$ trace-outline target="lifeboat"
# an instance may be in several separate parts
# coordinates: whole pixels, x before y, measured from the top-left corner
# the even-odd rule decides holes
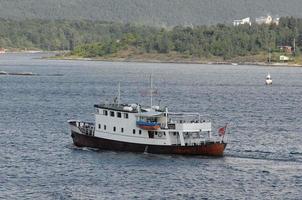
[[[140,120],[141,121],[137,121],[136,124],[138,127],[144,130],[156,130],[160,129],[160,123],[156,122],[148,122]]]

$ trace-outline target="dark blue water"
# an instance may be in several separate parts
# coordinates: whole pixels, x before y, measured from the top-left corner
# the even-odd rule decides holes
[[[229,66],[169,64],[119,63],[82,61],[58,61],[35,59],[41,55],[8,54],[0,56],[0,71],[15,72],[35,72],[39,76],[0,76],[0,136],[1,140],[0,153],[0,199],[203,199],[301,199],[302,193],[302,68],[263,67],[255,66]],[[148,99],[139,95],[148,85],[148,76],[153,71],[155,86],[161,91],[155,102],[161,99],[160,104],[169,106],[170,110],[199,112],[211,118],[216,128],[229,122],[230,133],[228,136],[229,142],[223,158],[171,156],[100,151],[84,148],[77,148],[73,146],[66,121],[70,119],[93,120],[93,104],[113,99],[117,92],[117,83],[121,81],[122,101],[148,104]],[[264,86],[264,79],[268,72],[273,76],[273,86]]]

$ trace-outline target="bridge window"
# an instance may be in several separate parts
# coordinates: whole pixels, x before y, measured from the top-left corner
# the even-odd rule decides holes
[[[107,110],[103,110],[103,115],[107,116],[108,115],[108,111]]]
[[[98,125],[99,129],[101,129],[101,124]]]
[[[115,132],[116,131],[116,127],[113,127],[113,131]]]
[[[110,111],[110,116],[112,117],[116,116],[115,115],[114,111]]]
[[[106,125],[104,125],[104,130],[106,130]]]
[[[117,112],[117,117],[120,118],[122,117],[121,112]]]
[[[123,133],[124,132],[124,128],[121,128],[121,132]]]
[[[135,134],[136,130],[134,128],[133,130],[133,134]]]
[[[127,119],[128,119],[129,115],[128,117],[128,113],[124,113],[124,118]]]
[[[142,131],[140,129],[139,132],[140,136],[142,133]]]

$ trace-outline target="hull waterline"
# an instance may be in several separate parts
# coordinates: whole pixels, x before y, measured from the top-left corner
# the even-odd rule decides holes
[[[224,149],[226,148],[226,143],[207,142],[203,144],[194,146],[188,146],[170,145],[172,146],[164,145],[151,145],[131,143],[105,139],[87,135],[82,134],[72,131],[71,136],[75,145],[79,147],[87,147],[96,148],[104,150],[123,151],[135,152],[139,152],[143,153],[143,152],[155,154],[168,154],[191,155],[218,156],[216,157],[223,156]]]

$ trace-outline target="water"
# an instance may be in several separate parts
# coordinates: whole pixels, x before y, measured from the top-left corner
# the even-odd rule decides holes
[[[172,199],[301,199],[302,193],[302,106],[301,102],[302,92],[302,68],[286,68],[278,67],[166,64],[122,63],[83,61],[57,61],[36,59],[42,55],[8,54],[0,56],[0,71],[17,72],[34,72],[39,76],[0,76],[0,135],[1,139],[0,154],[0,199]],[[211,118],[216,128],[229,122],[229,143],[225,151],[225,157],[215,159],[204,157],[190,157],[167,155],[157,155],[113,152],[73,147],[66,120],[73,119],[93,120],[93,104],[103,101],[112,100],[117,93],[117,83],[121,81],[122,101],[148,104],[148,97],[141,97],[140,92],[148,86],[148,77],[152,71],[154,75],[154,82],[160,93],[161,105],[169,105],[170,110],[199,112]],[[273,76],[273,86],[264,86],[264,80],[268,72]],[[154,101],[158,103],[158,96]]]

